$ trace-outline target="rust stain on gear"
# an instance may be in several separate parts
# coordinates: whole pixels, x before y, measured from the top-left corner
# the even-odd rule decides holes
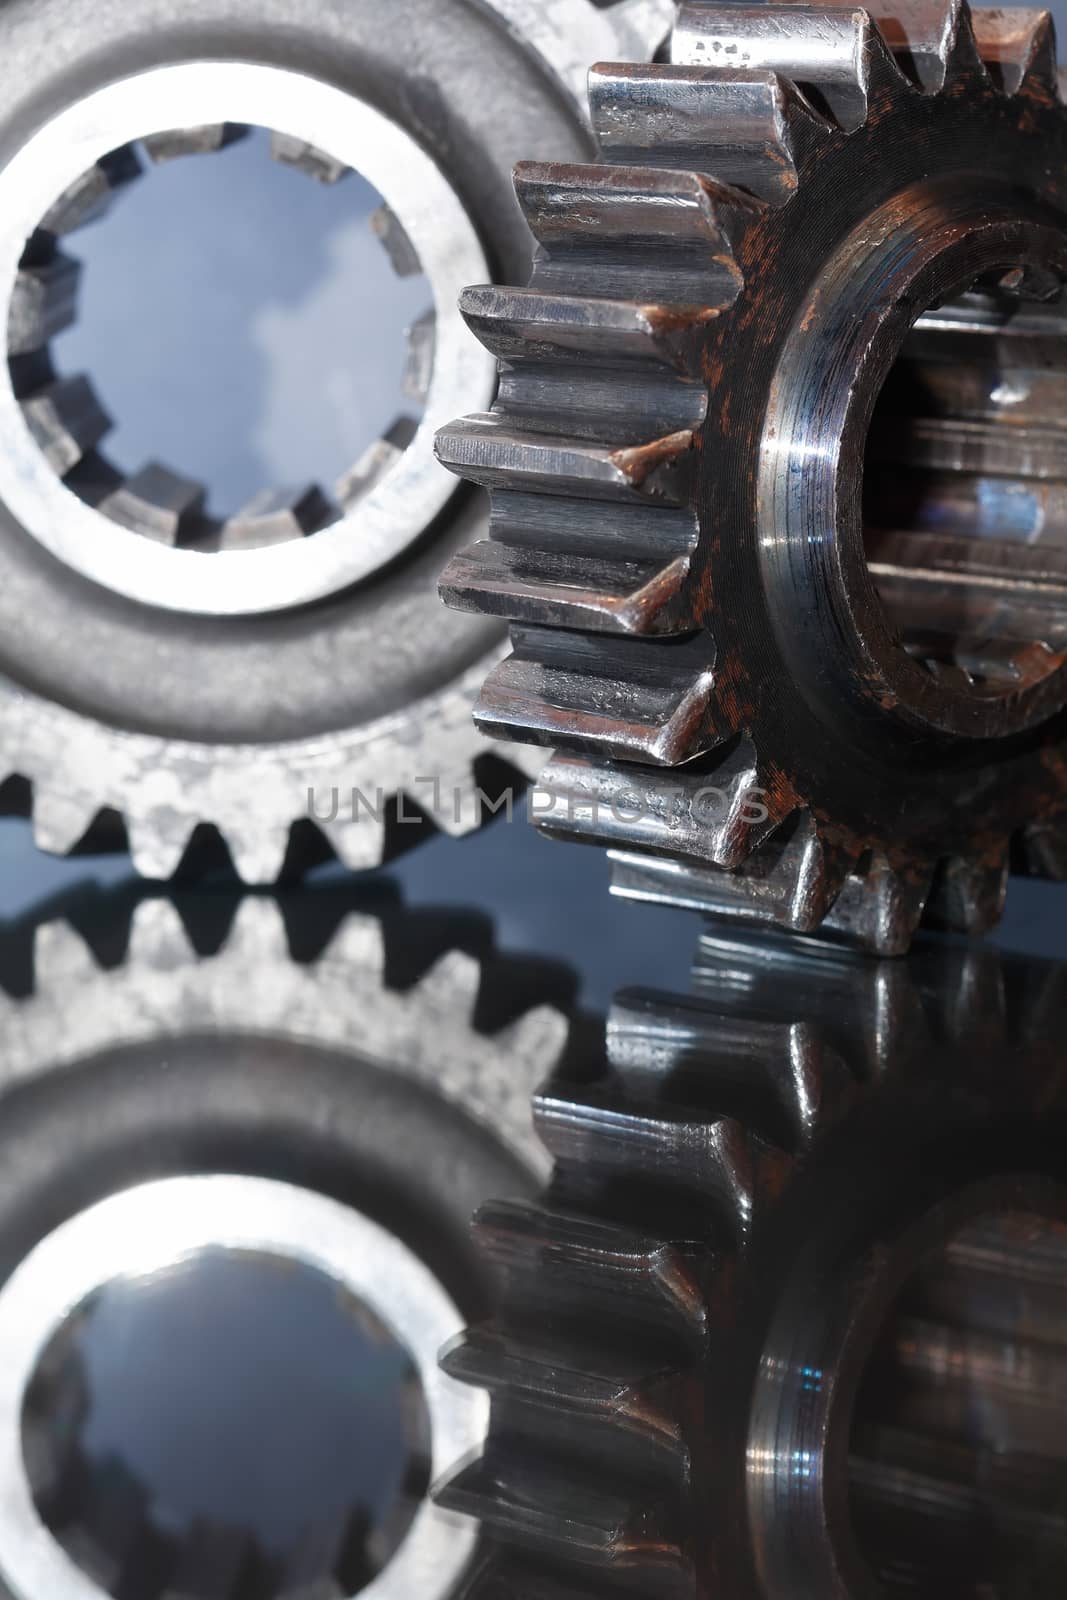
[[[822,925],[883,954],[905,950],[919,922],[976,932],[998,920],[1010,864],[1061,877],[1067,872],[1067,407],[1067,128],[1049,14],[907,3],[883,19],[849,7],[696,5],[682,6],[668,65],[595,68],[590,97],[605,164],[520,166],[516,187],[539,248],[529,289],[472,289],[464,305],[469,324],[501,361],[501,392],[492,413],[455,424],[437,442],[442,462],[492,492],[491,535],[451,561],[441,590],[451,605],[511,619],[512,655],[489,675],[475,716],[490,735],[553,748],[540,826],[615,847],[618,891],[810,932]]]

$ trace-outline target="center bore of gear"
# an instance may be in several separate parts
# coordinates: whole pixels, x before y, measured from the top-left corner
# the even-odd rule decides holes
[[[116,470],[99,448],[112,424],[88,377],[58,375],[48,342],[76,319],[80,265],[61,248],[68,235],[99,219],[145,169],[137,147],[130,144],[103,157],[53,204],[27,245],[14,290],[8,321],[8,357],[14,389],[29,431],[55,471],[81,500],[118,524],[162,544],[202,551],[252,549],[307,537],[338,521],[381,481],[416,437],[434,365],[435,318],[431,302],[408,330],[404,388],[409,404],[375,443],[328,489],[311,482],[289,488],[264,488],[234,514],[223,519],[209,513],[206,486],[152,459],[130,476]],[[152,164],[221,150],[254,131],[246,126],[226,124],[179,130],[146,138],[139,147]],[[275,131],[270,136],[270,156],[325,185],[339,184],[352,170],[326,152]],[[383,200],[370,222],[399,278],[421,277],[422,264],[398,217]]]
[[[292,1262],[213,1250],[149,1279],[109,1284],[71,1317],[44,1351],[23,1405],[23,1448],[39,1515],[76,1564],[115,1600],[217,1600],[305,1600],[306,1595],[355,1597],[388,1564],[407,1532],[429,1485],[429,1419],[415,1366],[370,1308],[338,1295],[336,1284]],[[248,1370],[248,1352],[255,1346],[259,1364],[276,1373],[282,1352],[292,1369],[274,1394]],[[247,1525],[233,1511],[194,1509],[220,1495],[247,1504],[259,1495]],[[186,1467],[186,1483],[166,1469],[150,1439],[164,1439]],[[312,1515],[294,1528],[294,1505],[320,1497]],[[345,1504],[339,1484],[359,1477],[364,1489]],[[228,1435],[238,1410],[247,1445]],[[324,1385],[332,1372],[338,1386],[327,1403]],[[308,1447],[290,1459],[294,1438]],[[276,1459],[254,1466],[263,1451]]]

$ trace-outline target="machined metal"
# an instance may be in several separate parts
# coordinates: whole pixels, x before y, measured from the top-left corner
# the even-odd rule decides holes
[[[429,1421],[433,1470],[481,1442],[486,1406],[469,1407],[454,1384],[434,1377],[439,1346],[489,1303],[490,1283],[467,1241],[470,1210],[502,1186],[515,1195],[538,1193],[548,1165],[532,1131],[528,1098],[563,1050],[567,1024],[550,1006],[531,1007],[525,976],[452,950],[405,914],[338,914],[326,898],[299,908],[293,936],[316,954],[294,959],[279,909],[270,901],[246,901],[216,954],[197,956],[176,906],[163,899],[96,909],[92,937],[112,954],[106,970],[69,925],[51,921],[36,932],[31,993],[1,997],[0,1093],[7,1150],[0,1187],[0,1328],[9,1357],[0,1389],[0,1450],[4,1491],[0,1508],[0,1592],[14,1600],[99,1600],[136,1591],[141,1600],[326,1600],[346,1600],[360,1570],[359,1593],[391,1600],[418,1592],[445,1600],[455,1593],[474,1549],[474,1532],[419,1498],[396,1550],[378,1557],[357,1514],[325,1518],[282,1563],[264,1558],[250,1532],[226,1525],[156,1526],[152,1503],[136,1479],[86,1470],[76,1427],[28,1430],[27,1394],[53,1341],[101,1287],[163,1273],[176,1262],[232,1250],[316,1269],[368,1312],[410,1354]],[[494,1032],[474,1021],[487,987],[493,992]],[[80,1398],[61,1394],[62,1415],[76,1423]],[[194,927],[204,914],[193,900],[182,907]],[[406,971],[403,990],[389,973],[398,963]],[[112,965],[125,931],[126,959]]]
[[[617,850],[616,891],[807,932],[823,926],[883,954],[905,950],[919,921],[977,933],[998,920],[1011,864],[1058,877],[1065,866],[1064,705],[1067,701],[1063,402],[1067,131],[1049,14],[921,2],[871,15],[847,6],[694,4],[683,5],[667,64],[595,67],[590,101],[602,165],[523,164],[516,187],[538,247],[530,288],[469,290],[463,311],[502,369],[497,404],[440,435],[440,459],[492,493],[491,533],[451,561],[441,588],[450,605],[511,621],[512,654],[489,675],[475,714],[486,734],[555,749],[537,806],[540,827]]]
[[[139,872],[167,879],[182,865],[197,827],[217,828],[244,880],[270,883],[327,844],[353,869],[379,863],[386,847],[382,799],[407,794],[446,831],[465,833],[481,820],[474,763],[496,747],[469,728],[475,688],[500,650],[501,624],[443,617],[434,589],[442,565],[484,522],[481,501],[453,487],[433,462],[433,431],[458,409],[491,402],[495,381],[491,359],[471,342],[455,306],[460,288],[473,277],[524,271],[530,247],[510,189],[510,166],[531,145],[556,158],[582,158],[593,148],[576,64],[607,52],[647,59],[673,19],[668,0],[626,0],[602,10],[583,0],[555,0],[548,13],[521,0],[373,0],[341,11],[316,0],[195,0],[180,11],[151,0],[101,13],[87,0],[6,0],[0,8],[2,115],[0,122],[0,310],[8,329],[8,364],[0,389],[0,756],[4,772],[32,785],[35,835],[41,847],[64,854],[86,839],[100,813],[122,818]],[[398,274],[424,273],[431,302],[411,330],[407,385],[412,407],[335,485],[268,485],[231,518],[210,516],[194,464],[151,462],[125,476],[105,456],[109,418],[87,375],[58,373],[48,343],[77,314],[76,230],[99,217],[152,162],[206,159],[256,125],[271,130],[273,156],[331,184],[356,167],[384,196],[374,224]]]
[[[562,1074],[536,1098],[537,1128],[558,1165],[544,1204],[491,1204],[477,1218],[474,1232],[499,1281],[498,1313],[446,1353],[446,1371],[489,1392],[493,1409],[486,1451],[443,1486],[441,1502],[481,1519],[491,1547],[466,1593],[473,1600],[572,1600],[637,1593],[691,1600],[723,1593],[740,1600],[856,1599],[1063,1593],[1067,1555],[1063,1501],[1067,1231],[1064,1089],[1060,1045],[1067,998],[1067,968],[1012,962],[980,947],[928,946],[905,960],[877,961],[813,942],[722,931],[705,938],[691,998],[628,990],[615,999],[600,1074]]]

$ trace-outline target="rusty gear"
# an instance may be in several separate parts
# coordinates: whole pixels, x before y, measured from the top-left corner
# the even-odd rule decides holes
[[[499,1316],[448,1352],[448,1371],[491,1392],[492,1420],[484,1459],[464,1466],[442,1491],[446,1505],[480,1516],[493,1544],[469,1600],[600,1600],[635,1593],[679,1600],[789,1600],[1018,1595],[1050,1600],[1065,1591],[1062,1421],[1053,1376],[1063,1361],[1067,1098],[1054,1039],[1063,1028],[1067,968],[1003,963],[992,951],[943,945],[903,961],[869,962],[847,951],[749,935],[707,939],[695,999],[629,991],[612,1008],[604,1072],[589,1083],[564,1074],[535,1101],[540,1133],[559,1163],[546,1205],[496,1204],[481,1212],[475,1231],[502,1284]]]
[[[595,68],[590,97],[606,165],[523,165],[516,187],[540,248],[528,290],[472,289],[465,315],[503,367],[494,411],[455,425],[438,440],[444,463],[492,490],[492,536],[453,560],[442,585],[450,604],[512,619],[512,655],[488,677],[476,715],[485,732],[563,751],[547,768],[540,826],[617,847],[619,891],[808,931],[824,924],[883,954],[906,949],[919,920],[978,932],[998,920],[1013,848],[1026,868],[1063,876],[1067,860],[1064,361],[1067,330],[1060,298],[1067,257],[1067,116],[1059,97],[1050,16],[905,3],[881,20],[849,7],[684,5],[667,65]]]

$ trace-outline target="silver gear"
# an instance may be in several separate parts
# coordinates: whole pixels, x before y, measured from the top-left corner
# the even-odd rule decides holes
[[[11,370],[0,403],[0,593],[0,768],[31,784],[35,840],[63,855],[83,841],[101,812],[122,817],[138,872],[165,880],[179,867],[197,825],[217,827],[245,881],[269,884],[320,832],[349,868],[381,861],[385,827],[368,814],[328,816],[331,794],[408,794],[449,833],[468,832],[481,817],[474,763],[496,747],[470,729],[470,705],[502,638],[500,624],[444,618],[433,585],[444,560],[483,523],[481,503],[451,489],[431,458],[434,394],[456,384],[492,390],[492,367],[467,339],[453,307],[461,261],[484,254],[510,276],[529,254],[508,181],[512,163],[531,143],[549,156],[590,152],[583,69],[597,55],[648,57],[674,17],[669,0],[625,0],[600,11],[585,0],[432,0],[382,0],[340,9],[316,0],[194,0],[179,11],[157,0],[101,11],[87,0],[5,0],[0,9],[4,224],[0,229]],[[405,204],[387,202],[378,231],[402,273],[423,244],[438,315],[413,329],[411,383],[428,394],[424,424],[400,423],[328,497],[313,489],[267,494],[221,526],[203,520],[201,488],[155,463],[124,481],[97,450],[108,422],[85,379],[56,377],[47,341],[72,318],[78,269],[59,246],[136,173],[135,140],[151,159],[204,158],[256,120],[275,127],[274,155],[334,182],[362,148]],[[88,152],[96,154],[86,173],[64,168]]]
[[[121,963],[105,968],[69,923],[52,921],[36,930],[30,993],[0,998],[0,1101],[11,1146],[0,1183],[0,1322],[32,1366],[80,1297],[63,1274],[39,1272],[60,1313],[18,1311],[19,1283],[67,1228],[87,1226],[102,1208],[156,1204],[174,1184],[179,1213],[213,1185],[219,1242],[233,1234],[229,1204],[296,1226],[305,1207],[313,1235],[354,1220],[384,1257],[364,1296],[371,1309],[392,1275],[429,1278],[425,1330],[409,1307],[409,1328],[382,1314],[415,1356],[419,1371],[433,1370],[438,1334],[450,1337],[487,1293],[487,1280],[466,1240],[470,1209],[503,1183],[514,1194],[537,1192],[547,1167],[532,1132],[529,1096],[563,1051],[568,1028],[561,1013],[547,1006],[524,1010],[490,1034],[474,1024],[475,1008],[499,1000],[500,974],[458,950],[433,957],[440,940],[422,937],[416,980],[401,992],[386,977],[420,938],[417,916],[321,915],[333,935],[310,961],[293,959],[279,908],[271,900],[244,900],[217,953],[198,956],[175,905],[161,898],[136,904],[125,939],[122,912],[93,915],[94,938],[113,963],[116,945],[127,945]],[[12,1600],[101,1600],[121,1587],[149,1532],[142,1496],[128,1483],[99,1519],[74,1514],[58,1535],[96,1580],[73,1572],[51,1537],[42,1560],[30,1491],[54,1482],[63,1464],[42,1436],[29,1438],[27,1479],[19,1434],[24,1395],[8,1364],[9,1392],[0,1402],[5,1508],[0,1514],[0,1592]],[[395,1556],[363,1594],[407,1600],[413,1561],[427,1560],[442,1600],[451,1593],[472,1545],[463,1528],[421,1509]],[[347,1594],[329,1563],[351,1561],[351,1529],[339,1520],[313,1532],[288,1575],[262,1595]],[[244,1544],[235,1529],[199,1528],[183,1555],[195,1595],[229,1595]],[[103,1234],[117,1261],[157,1235],[127,1220]],[[480,1429],[485,1418],[446,1411],[451,1428]],[[87,1263],[94,1250],[83,1242],[75,1258]]]

